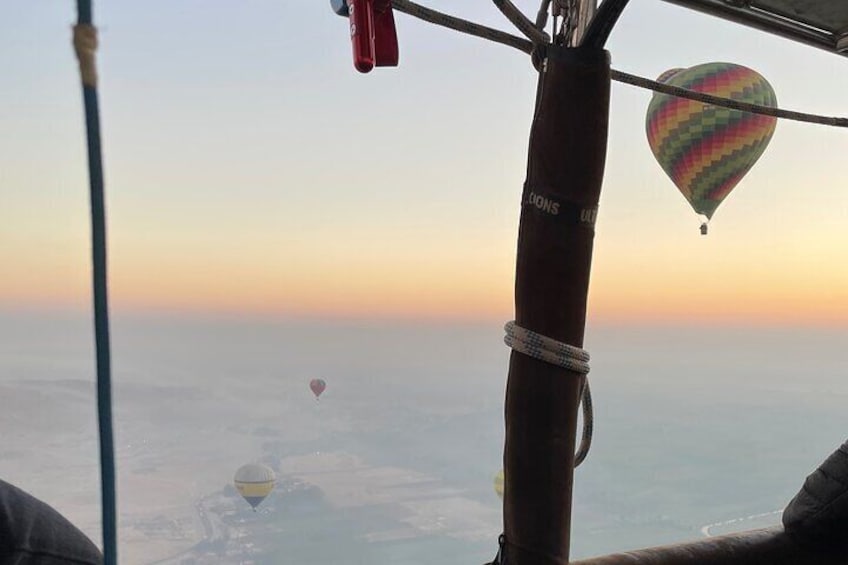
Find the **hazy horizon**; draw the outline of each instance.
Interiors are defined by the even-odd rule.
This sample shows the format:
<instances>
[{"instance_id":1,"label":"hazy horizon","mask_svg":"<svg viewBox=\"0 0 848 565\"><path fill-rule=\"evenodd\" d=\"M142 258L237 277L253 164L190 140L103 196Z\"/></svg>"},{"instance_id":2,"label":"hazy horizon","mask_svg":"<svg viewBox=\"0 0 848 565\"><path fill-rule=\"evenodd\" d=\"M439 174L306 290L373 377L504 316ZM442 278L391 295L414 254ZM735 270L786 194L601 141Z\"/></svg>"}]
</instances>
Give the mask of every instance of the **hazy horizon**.
<instances>
[{"instance_id":1,"label":"hazy horizon","mask_svg":"<svg viewBox=\"0 0 848 565\"><path fill-rule=\"evenodd\" d=\"M356 562L422 565L438 554L444 563L481 563L495 554L501 507L492 486L503 448L503 397L509 351L502 343L501 324L449 324L216 321L183 317L135 319L113 316L113 356L121 552L131 563L190 556L200 563L235 563L244 558L272 565L289 551L300 563L337 564L341 551ZM695 538L778 522L780 509L800 487L805 476L844 440L844 402L848 394L842 330L599 327L589 322L585 346L591 351L596 434L590 458L576 473L572 556L577 557ZM0 315L0 476L47 500L99 542L99 506L95 417L93 341L89 319ZM225 490L237 466L250 461L265 461L278 471L278 488L256 515ZM317 403L307 385L315 376L326 379L328 388Z\"/></svg>"}]
</instances>

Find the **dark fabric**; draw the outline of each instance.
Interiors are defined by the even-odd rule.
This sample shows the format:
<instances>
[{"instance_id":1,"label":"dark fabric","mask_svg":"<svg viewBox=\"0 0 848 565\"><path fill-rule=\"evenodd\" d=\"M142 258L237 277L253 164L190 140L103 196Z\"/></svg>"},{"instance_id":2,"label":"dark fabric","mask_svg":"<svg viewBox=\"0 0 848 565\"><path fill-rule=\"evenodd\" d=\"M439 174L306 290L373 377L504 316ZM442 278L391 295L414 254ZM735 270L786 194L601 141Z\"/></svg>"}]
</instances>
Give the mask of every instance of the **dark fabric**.
<instances>
[{"instance_id":1,"label":"dark fabric","mask_svg":"<svg viewBox=\"0 0 848 565\"><path fill-rule=\"evenodd\" d=\"M522 198L516 262L515 324L577 348L583 345L588 287L594 235L593 223L600 196L607 142L610 86L610 60L607 51L547 45L545 69L540 75L535 113L529 141L527 175ZM510 357L505 406L504 470L505 474L503 562L508 564L561 565L568 564L577 415L585 380L582 375L513 351Z\"/></svg>"},{"instance_id":2,"label":"dark fabric","mask_svg":"<svg viewBox=\"0 0 848 565\"><path fill-rule=\"evenodd\" d=\"M806 480L802 488L785 509L783 515L783 524L787 531L801 542L812 544L826 544L837 540L844 541L848 536L848 441L826 459Z\"/></svg>"},{"instance_id":3,"label":"dark fabric","mask_svg":"<svg viewBox=\"0 0 848 565\"><path fill-rule=\"evenodd\" d=\"M848 546L844 543L834 543L813 547L800 544L777 525L772 528L742 532L685 543L614 554L574 562L570 565L844 565L848 564Z\"/></svg>"},{"instance_id":4,"label":"dark fabric","mask_svg":"<svg viewBox=\"0 0 848 565\"><path fill-rule=\"evenodd\" d=\"M0 565L101 565L102 555L96 546L78 529L53 508L9 483L0 480Z\"/></svg>"}]
</instances>

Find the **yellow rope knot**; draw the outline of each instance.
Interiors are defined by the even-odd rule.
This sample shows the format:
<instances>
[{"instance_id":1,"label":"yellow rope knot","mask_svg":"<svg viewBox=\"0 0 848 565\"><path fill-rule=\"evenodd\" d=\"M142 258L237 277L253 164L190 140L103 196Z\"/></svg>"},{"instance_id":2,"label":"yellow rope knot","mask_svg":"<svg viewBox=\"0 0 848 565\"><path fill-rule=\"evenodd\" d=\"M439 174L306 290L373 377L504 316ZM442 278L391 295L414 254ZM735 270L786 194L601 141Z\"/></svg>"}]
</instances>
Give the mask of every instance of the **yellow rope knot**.
<instances>
[{"instance_id":1,"label":"yellow rope knot","mask_svg":"<svg viewBox=\"0 0 848 565\"><path fill-rule=\"evenodd\" d=\"M73 41L74 47L79 64L82 82L84 86L96 87L97 83L97 74L95 56L98 44L97 30L94 26L86 24L79 24L74 27Z\"/></svg>"}]
</instances>

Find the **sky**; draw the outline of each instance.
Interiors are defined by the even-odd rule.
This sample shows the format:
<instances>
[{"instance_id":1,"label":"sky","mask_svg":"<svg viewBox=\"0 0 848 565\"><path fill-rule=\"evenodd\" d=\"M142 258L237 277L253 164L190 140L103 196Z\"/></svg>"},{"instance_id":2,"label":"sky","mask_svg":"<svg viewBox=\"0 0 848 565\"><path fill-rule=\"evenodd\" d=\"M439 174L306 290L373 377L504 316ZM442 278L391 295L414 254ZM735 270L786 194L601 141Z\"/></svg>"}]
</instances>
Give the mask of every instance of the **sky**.
<instances>
[{"instance_id":1,"label":"sky","mask_svg":"<svg viewBox=\"0 0 848 565\"><path fill-rule=\"evenodd\" d=\"M323 0L161 1L95 3L95 19L101 31L98 57L108 211L111 300L115 312L178 312L230 315L502 320L511 318L516 233L536 75L523 53L396 14L402 64L362 76L353 69L346 23ZM699 219L653 158L643 128L650 92L613 82L606 174L596 232L589 315L593 322L848 326L848 200L844 187L848 131L781 121L766 153L714 215L708 237L699 235ZM91 301L86 155L79 79L70 41L74 2L0 3L0 129L0 310L85 311ZM750 66L771 81L782 108L847 116L848 59L655 0L633 0L608 42L615 69L652 78L669 68L722 60ZM497 8L485 2L430 0L426 5L509 30ZM537 2L516 1L527 14L535 14Z\"/></svg>"}]
</instances>

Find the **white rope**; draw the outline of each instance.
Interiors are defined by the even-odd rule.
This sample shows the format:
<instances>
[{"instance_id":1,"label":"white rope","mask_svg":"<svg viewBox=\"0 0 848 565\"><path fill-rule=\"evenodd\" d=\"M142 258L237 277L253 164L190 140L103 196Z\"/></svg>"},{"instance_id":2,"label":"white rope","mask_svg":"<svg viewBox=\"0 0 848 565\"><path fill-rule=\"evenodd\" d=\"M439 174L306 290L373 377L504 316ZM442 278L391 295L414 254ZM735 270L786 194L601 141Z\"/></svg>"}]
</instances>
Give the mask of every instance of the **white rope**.
<instances>
[{"instance_id":1,"label":"white rope","mask_svg":"<svg viewBox=\"0 0 848 565\"><path fill-rule=\"evenodd\" d=\"M506 334L503 341L511 348L524 354L549 363L584 375L590 371L588 363L590 359L589 353L583 349L566 344L519 326L514 321L510 321L504 327Z\"/></svg>"},{"instance_id":2,"label":"white rope","mask_svg":"<svg viewBox=\"0 0 848 565\"><path fill-rule=\"evenodd\" d=\"M543 30L536 27L535 23L528 18L509 0L492 0L496 6L510 22L530 40L534 43L548 43L551 39Z\"/></svg>"},{"instance_id":3,"label":"white rope","mask_svg":"<svg viewBox=\"0 0 848 565\"><path fill-rule=\"evenodd\" d=\"M504 327L506 334L503 341L515 351L546 362L578 373L584 376L588 374L590 356L588 352L580 348L566 344L519 326L514 321L510 321ZM580 444L575 455L574 467L579 466L585 459L588 454L591 444L593 432L593 410L591 394L587 379L581 392L581 404L583 412L583 427Z\"/></svg>"}]
</instances>

